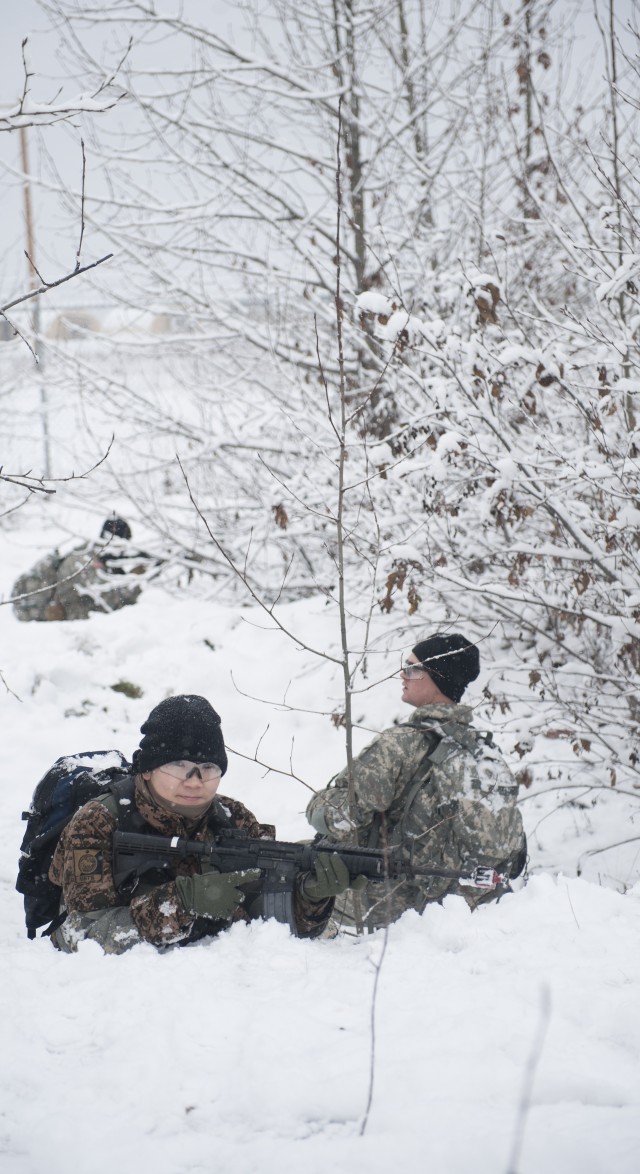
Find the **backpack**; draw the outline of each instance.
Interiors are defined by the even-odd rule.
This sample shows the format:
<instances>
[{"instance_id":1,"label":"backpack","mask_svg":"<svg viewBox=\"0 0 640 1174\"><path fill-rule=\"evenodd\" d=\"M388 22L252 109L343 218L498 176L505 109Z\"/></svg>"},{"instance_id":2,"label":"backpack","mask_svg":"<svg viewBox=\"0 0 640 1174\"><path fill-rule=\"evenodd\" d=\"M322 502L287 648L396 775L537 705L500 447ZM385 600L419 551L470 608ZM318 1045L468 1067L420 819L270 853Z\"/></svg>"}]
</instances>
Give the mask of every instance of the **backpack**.
<instances>
[{"instance_id":1,"label":"backpack","mask_svg":"<svg viewBox=\"0 0 640 1174\"><path fill-rule=\"evenodd\" d=\"M112 793L119 800L115 806L120 826L124 825L133 797L133 785L130 765L119 750L85 752L59 758L45 774L35 788L29 810L22 814L28 825L22 842L16 889L24 896L25 918L28 938L35 939L37 928L50 922L43 935L51 934L59 923L60 888L49 881L48 872L60 835L76 811L90 800Z\"/></svg>"},{"instance_id":2,"label":"backpack","mask_svg":"<svg viewBox=\"0 0 640 1174\"><path fill-rule=\"evenodd\" d=\"M493 811L496 822L496 832L500 831L510 846L501 864L508 868L512 880L521 874L527 863L527 844L519 811L516 806L518 785L491 733L452 721L406 723L429 738L430 745L414 777L397 801L392 817L396 829L395 838L401 840L404 834L404 824L418 793L425 784L442 782L446 783L460 768L461 760L471 796L482 802Z\"/></svg>"}]
</instances>

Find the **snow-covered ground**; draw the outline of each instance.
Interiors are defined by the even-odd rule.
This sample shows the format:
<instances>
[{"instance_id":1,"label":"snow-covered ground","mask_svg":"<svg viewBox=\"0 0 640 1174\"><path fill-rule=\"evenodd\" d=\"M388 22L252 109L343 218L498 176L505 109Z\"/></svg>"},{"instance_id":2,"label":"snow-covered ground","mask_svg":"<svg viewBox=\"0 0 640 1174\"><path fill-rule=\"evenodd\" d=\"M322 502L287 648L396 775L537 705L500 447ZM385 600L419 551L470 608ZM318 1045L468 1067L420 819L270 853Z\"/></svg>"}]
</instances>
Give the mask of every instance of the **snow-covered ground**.
<instances>
[{"instance_id":1,"label":"snow-covered ground","mask_svg":"<svg viewBox=\"0 0 640 1174\"><path fill-rule=\"evenodd\" d=\"M328 716L340 699L338 675L271 628L267 617L254 606L230 608L155 584L130 609L78 623L19 624L9 607L0 607L3 786L0 791L2 933L0 1167L2 1174L112 1174L214 1174L319 1174L324 1171L375 1174L397 1168L447 1174L636 1174L640 1167L640 887L637 864L625 894L570 875L585 844L574 808L551 818L550 799L531 799L522 804L529 831L544 820L545 844L537 856L539 834L531 834L532 878L508 899L470 914L461 898L405 917L385 934L309 942L294 939L277 923L239 925L213 941L161 954L143 945L116 959L85 942L74 957L57 954L46 940L27 941L14 883L23 811L42 772L61 754L115 746L130 755L148 710L170 692L203 692L219 711L231 756L223 789L275 824L281 839L305 838L307 790L300 781L268 771L250 759L295 773L312 787L322 785L344 762L343 738ZM308 642L327 649L335 639L334 620L321 602L298 602L283 609L287 624ZM48 536L17 529L3 536L2 591L45 550ZM402 716L397 681L388 680L359 697L357 715L372 730ZM113 688L124 682L137 686L139 698ZM370 1110L365 1122L372 1064L374 1077ZM380 963L373 1025L371 1000Z\"/></svg>"}]
</instances>

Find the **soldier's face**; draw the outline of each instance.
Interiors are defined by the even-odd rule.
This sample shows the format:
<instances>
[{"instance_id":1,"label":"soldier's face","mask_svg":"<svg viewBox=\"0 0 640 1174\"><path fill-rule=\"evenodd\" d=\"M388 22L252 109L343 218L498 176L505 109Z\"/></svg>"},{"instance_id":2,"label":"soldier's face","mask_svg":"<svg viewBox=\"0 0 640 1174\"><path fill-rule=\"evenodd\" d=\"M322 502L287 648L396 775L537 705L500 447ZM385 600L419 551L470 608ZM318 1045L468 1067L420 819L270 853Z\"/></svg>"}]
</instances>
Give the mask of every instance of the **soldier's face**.
<instances>
[{"instance_id":1,"label":"soldier's face","mask_svg":"<svg viewBox=\"0 0 640 1174\"><path fill-rule=\"evenodd\" d=\"M444 696L436 684L425 670L416 675L409 675L403 668L401 672L402 688L402 701L416 707L428 704L452 703L450 699ZM412 652L405 662L407 666L416 665L420 663Z\"/></svg>"},{"instance_id":2,"label":"soldier's face","mask_svg":"<svg viewBox=\"0 0 640 1174\"><path fill-rule=\"evenodd\" d=\"M212 800L218 788L221 777L220 768L212 764L198 764L181 760L163 765L144 775L157 795L163 800L180 807L201 806Z\"/></svg>"}]
</instances>

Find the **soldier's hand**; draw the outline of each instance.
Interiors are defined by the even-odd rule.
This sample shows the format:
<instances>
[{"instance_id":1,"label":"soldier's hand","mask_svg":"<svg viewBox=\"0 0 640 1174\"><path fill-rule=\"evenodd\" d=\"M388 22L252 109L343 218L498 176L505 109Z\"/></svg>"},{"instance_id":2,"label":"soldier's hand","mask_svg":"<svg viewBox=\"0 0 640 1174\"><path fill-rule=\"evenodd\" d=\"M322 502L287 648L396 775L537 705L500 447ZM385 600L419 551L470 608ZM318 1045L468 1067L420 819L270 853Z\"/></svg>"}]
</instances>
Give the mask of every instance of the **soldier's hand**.
<instances>
[{"instance_id":1,"label":"soldier's hand","mask_svg":"<svg viewBox=\"0 0 640 1174\"><path fill-rule=\"evenodd\" d=\"M300 890L303 896L314 903L341 893L350 886L349 872L342 858L336 853L323 853L318 854L313 873L309 872L300 879Z\"/></svg>"},{"instance_id":2,"label":"soldier's hand","mask_svg":"<svg viewBox=\"0 0 640 1174\"><path fill-rule=\"evenodd\" d=\"M261 877L260 869L247 869L247 870L224 873L214 872L186 877L178 877L175 882L178 895L186 912L210 918L229 919L235 911L244 901L246 896L242 886L252 884Z\"/></svg>"}]
</instances>

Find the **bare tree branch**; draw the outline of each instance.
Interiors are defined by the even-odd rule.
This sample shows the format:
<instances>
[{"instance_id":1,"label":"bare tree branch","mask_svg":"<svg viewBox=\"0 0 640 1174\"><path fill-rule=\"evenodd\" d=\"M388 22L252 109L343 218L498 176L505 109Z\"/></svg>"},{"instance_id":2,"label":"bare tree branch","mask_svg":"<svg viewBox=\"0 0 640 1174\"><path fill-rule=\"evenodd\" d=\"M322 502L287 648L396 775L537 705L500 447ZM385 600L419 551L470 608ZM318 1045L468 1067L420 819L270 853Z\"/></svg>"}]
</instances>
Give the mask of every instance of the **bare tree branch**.
<instances>
[{"instance_id":1,"label":"bare tree branch","mask_svg":"<svg viewBox=\"0 0 640 1174\"><path fill-rule=\"evenodd\" d=\"M39 287L19 297L14 299L0 307L0 314L5 315L7 310L11 309L15 306L57 287L78 276L93 269L107 261L113 257L113 253L109 253L98 260L94 262L81 267L77 267L70 273L60 278L50 282L45 282Z\"/></svg>"}]
</instances>

